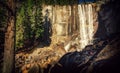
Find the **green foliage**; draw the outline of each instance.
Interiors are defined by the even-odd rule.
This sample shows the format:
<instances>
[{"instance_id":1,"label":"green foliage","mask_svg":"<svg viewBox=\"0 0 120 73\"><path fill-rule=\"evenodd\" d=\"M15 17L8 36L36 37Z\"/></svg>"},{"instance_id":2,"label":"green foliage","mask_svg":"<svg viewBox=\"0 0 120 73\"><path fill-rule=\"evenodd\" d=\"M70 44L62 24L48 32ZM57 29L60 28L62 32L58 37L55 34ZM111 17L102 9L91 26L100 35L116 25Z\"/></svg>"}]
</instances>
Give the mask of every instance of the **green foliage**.
<instances>
[{"instance_id":1,"label":"green foliage","mask_svg":"<svg viewBox=\"0 0 120 73\"><path fill-rule=\"evenodd\" d=\"M43 33L42 20L42 12L41 14L42 9L41 5L41 1L37 0L25 0L27 1L23 1L17 11L17 15L16 19L17 17L16 26L16 48L20 48L24 46L29 43L30 45L30 41L32 43L34 43L35 40L41 37ZM25 42L28 41L27 43Z\"/></svg>"},{"instance_id":2,"label":"green foliage","mask_svg":"<svg viewBox=\"0 0 120 73\"><path fill-rule=\"evenodd\" d=\"M17 47L22 47L23 45L23 35L24 29L23 22L25 18L24 15L24 10L22 6L19 13L17 13L16 29L16 43Z\"/></svg>"},{"instance_id":3,"label":"green foliage","mask_svg":"<svg viewBox=\"0 0 120 73\"><path fill-rule=\"evenodd\" d=\"M20 48L27 45L35 42L36 40L37 39L41 37L42 35L43 37L43 33L44 29L42 23L42 4L53 5L67 5L76 4L77 2L77 0L20 0L22 1L18 1L19 5L17 11L17 15L16 19L17 17L16 24L16 48Z\"/></svg>"}]
</instances>

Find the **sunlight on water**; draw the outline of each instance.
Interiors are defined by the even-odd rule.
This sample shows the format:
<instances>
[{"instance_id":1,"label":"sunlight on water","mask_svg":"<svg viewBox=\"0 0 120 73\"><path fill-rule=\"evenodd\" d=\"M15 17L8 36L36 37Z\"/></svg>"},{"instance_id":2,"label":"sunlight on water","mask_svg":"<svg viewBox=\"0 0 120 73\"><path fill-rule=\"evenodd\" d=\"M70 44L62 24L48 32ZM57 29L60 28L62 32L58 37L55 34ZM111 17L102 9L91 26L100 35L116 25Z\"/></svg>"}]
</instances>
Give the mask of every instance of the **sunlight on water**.
<instances>
[{"instance_id":1,"label":"sunlight on water","mask_svg":"<svg viewBox=\"0 0 120 73\"><path fill-rule=\"evenodd\" d=\"M83 4L85 5L82 4L80 5L78 5L78 9L79 19L79 23L80 25L79 26L80 30L79 28L80 34L80 39L81 37L80 42L80 48L84 48L86 45L91 44L91 43L93 36L93 12L92 5L90 4Z\"/></svg>"}]
</instances>

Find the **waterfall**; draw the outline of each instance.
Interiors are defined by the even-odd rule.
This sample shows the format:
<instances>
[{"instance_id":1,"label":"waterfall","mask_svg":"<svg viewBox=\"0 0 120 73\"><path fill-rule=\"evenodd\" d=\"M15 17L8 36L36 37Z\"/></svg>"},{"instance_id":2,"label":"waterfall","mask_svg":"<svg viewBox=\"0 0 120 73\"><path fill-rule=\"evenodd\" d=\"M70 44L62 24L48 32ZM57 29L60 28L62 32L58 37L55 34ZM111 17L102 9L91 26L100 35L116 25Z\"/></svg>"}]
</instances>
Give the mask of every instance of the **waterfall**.
<instances>
[{"instance_id":1,"label":"waterfall","mask_svg":"<svg viewBox=\"0 0 120 73\"><path fill-rule=\"evenodd\" d=\"M80 47L81 49L85 47L87 45L91 44L91 43L93 36L93 29L94 31L93 26L93 11L92 4L80 4L82 5L78 5L78 9L79 21L79 25L80 39Z\"/></svg>"},{"instance_id":2,"label":"waterfall","mask_svg":"<svg viewBox=\"0 0 120 73\"><path fill-rule=\"evenodd\" d=\"M51 38L52 42L52 44L61 43L61 42L64 43L64 49L68 52L71 48L71 46L75 46L76 44L76 48L74 48L78 51L82 50L86 45L92 44L93 34L94 29L93 26L93 17L95 22L96 18L95 17L95 9L93 4L79 4L79 5L75 7L76 6L73 6L73 10L71 6L56 6L52 8L52 6L48 6L44 7L43 14L44 14L43 17L45 14L46 9L48 9L50 14L49 13L49 17L52 23L52 29L53 33Z\"/></svg>"}]
</instances>

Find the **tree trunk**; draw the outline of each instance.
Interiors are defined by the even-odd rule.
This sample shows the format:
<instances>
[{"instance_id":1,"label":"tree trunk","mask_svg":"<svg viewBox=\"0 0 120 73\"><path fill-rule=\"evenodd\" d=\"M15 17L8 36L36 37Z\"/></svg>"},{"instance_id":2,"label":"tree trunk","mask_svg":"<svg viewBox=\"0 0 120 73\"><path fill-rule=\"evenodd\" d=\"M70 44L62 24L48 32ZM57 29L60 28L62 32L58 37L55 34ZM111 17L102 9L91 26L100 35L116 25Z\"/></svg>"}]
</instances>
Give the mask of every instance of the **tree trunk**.
<instances>
[{"instance_id":1,"label":"tree trunk","mask_svg":"<svg viewBox=\"0 0 120 73\"><path fill-rule=\"evenodd\" d=\"M7 27L5 35L5 39L4 50L4 58L3 69L3 73L13 73L14 63L13 65L14 61L14 35L15 37L14 33L15 29L14 31L15 25L15 5L14 0L8 0L7 3L8 1L8 6L11 10L10 12L8 9L7 15L8 13L8 18Z\"/></svg>"}]
</instances>

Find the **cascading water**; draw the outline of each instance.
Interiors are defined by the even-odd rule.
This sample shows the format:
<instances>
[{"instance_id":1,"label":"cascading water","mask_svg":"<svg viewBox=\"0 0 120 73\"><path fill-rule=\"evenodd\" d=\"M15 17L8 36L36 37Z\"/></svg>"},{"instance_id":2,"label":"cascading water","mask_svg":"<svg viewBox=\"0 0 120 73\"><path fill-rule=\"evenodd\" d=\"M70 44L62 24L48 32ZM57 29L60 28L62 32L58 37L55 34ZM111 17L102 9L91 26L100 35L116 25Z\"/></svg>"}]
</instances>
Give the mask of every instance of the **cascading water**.
<instances>
[{"instance_id":1,"label":"cascading water","mask_svg":"<svg viewBox=\"0 0 120 73\"><path fill-rule=\"evenodd\" d=\"M78 4L78 9L79 21L79 25L80 39L80 47L81 49L85 47L87 45L91 44L91 43L93 36L93 29L94 31L93 26L93 11L92 4L80 4L79 6Z\"/></svg>"},{"instance_id":2,"label":"cascading water","mask_svg":"<svg viewBox=\"0 0 120 73\"><path fill-rule=\"evenodd\" d=\"M95 5L91 3L92 4L79 4L78 6L76 5L72 7L70 6L56 6L52 8L52 6L46 6L46 8L44 7L43 15L45 12L45 10L48 9L50 14L49 13L49 18L50 18L52 22L52 27L53 31L52 38L51 36L52 42L50 43L54 44L58 43L62 43L64 44L64 48L68 53L71 48L71 46L75 46L75 48L74 49L78 51L82 50L86 45L92 44L91 42L93 38L93 36L94 32L93 34L94 29L93 27L93 23L95 23L96 19L95 13L96 13L94 6L95 6ZM79 20L78 18L79 16Z\"/></svg>"}]
</instances>

